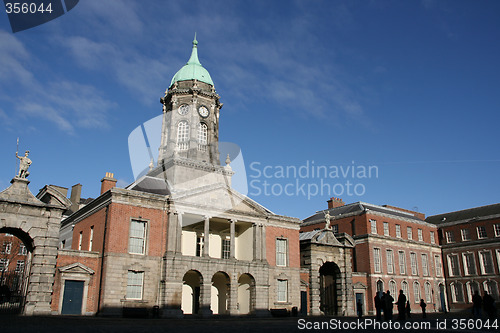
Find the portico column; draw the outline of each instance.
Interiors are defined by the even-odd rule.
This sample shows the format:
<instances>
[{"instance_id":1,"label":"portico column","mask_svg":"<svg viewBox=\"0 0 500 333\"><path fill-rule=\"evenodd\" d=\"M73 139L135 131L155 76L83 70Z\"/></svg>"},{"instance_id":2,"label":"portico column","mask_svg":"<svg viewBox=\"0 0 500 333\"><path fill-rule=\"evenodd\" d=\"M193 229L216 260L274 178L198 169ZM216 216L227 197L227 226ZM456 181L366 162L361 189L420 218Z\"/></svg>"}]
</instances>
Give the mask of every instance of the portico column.
<instances>
[{"instance_id":1,"label":"portico column","mask_svg":"<svg viewBox=\"0 0 500 333\"><path fill-rule=\"evenodd\" d=\"M176 229L175 253L177 254L181 254L182 252L182 233L183 217L183 213L179 211L177 220L178 218Z\"/></svg>"},{"instance_id":2,"label":"portico column","mask_svg":"<svg viewBox=\"0 0 500 333\"><path fill-rule=\"evenodd\" d=\"M261 260L265 261L267 260L266 253L267 242L266 241L266 229L265 225L261 224L260 226L261 232Z\"/></svg>"},{"instance_id":3,"label":"portico column","mask_svg":"<svg viewBox=\"0 0 500 333\"><path fill-rule=\"evenodd\" d=\"M209 224L210 216L204 216L205 221L204 222L204 241L203 252L203 256L208 257L209 255L209 241L210 237L209 230Z\"/></svg>"},{"instance_id":4,"label":"portico column","mask_svg":"<svg viewBox=\"0 0 500 333\"><path fill-rule=\"evenodd\" d=\"M261 250L261 235L259 226L257 224L253 224L253 250L253 259L256 260L260 260Z\"/></svg>"},{"instance_id":5,"label":"portico column","mask_svg":"<svg viewBox=\"0 0 500 333\"><path fill-rule=\"evenodd\" d=\"M167 252L171 253L175 252L176 246L176 240L177 224L178 214L172 211L168 211L168 218L167 239Z\"/></svg>"},{"instance_id":6,"label":"portico column","mask_svg":"<svg viewBox=\"0 0 500 333\"><path fill-rule=\"evenodd\" d=\"M235 224L236 220L230 220L230 257L231 259L235 259Z\"/></svg>"}]
</instances>

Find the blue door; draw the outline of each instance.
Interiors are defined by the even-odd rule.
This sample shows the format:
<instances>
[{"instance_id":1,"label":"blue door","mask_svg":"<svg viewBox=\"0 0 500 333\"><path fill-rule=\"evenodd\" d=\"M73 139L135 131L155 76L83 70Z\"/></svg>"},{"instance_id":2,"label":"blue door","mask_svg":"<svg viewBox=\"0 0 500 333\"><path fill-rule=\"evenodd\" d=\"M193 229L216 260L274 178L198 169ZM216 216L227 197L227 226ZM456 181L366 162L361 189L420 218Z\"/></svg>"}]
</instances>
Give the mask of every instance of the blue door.
<instances>
[{"instance_id":1,"label":"blue door","mask_svg":"<svg viewBox=\"0 0 500 333\"><path fill-rule=\"evenodd\" d=\"M63 300L62 309L61 313L68 315L82 315L82 303L83 297L84 281L65 280Z\"/></svg>"}]
</instances>

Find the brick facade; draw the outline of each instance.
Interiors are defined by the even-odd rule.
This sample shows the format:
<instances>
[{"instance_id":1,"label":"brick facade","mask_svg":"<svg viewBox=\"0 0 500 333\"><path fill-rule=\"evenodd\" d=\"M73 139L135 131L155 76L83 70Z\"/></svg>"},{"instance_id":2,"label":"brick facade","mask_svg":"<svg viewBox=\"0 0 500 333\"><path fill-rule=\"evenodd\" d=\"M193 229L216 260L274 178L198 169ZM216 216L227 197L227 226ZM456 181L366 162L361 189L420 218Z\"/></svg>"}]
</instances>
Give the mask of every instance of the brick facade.
<instances>
[{"instance_id":1,"label":"brick facade","mask_svg":"<svg viewBox=\"0 0 500 333\"><path fill-rule=\"evenodd\" d=\"M439 239L442 250L444 275L445 273L449 308L453 311L464 310L472 307L472 296L476 290L482 297L488 292L498 303L499 299L500 269L500 204L474 208L462 211L447 213L429 217L427 220L435 224L439 229Z\"/></svg>"}]
</instances>

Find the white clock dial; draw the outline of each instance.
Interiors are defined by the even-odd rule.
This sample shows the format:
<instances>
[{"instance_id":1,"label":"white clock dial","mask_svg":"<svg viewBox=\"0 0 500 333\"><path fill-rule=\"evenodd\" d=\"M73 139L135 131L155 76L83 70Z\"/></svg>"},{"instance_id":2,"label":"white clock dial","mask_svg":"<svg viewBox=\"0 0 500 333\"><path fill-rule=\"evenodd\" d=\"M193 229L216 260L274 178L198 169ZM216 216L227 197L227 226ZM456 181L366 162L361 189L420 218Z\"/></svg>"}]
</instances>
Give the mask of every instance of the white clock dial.
<instances>
[{"instance_id":1,"label":"white clock dial","mask_svg":"<svg viewBox=\"0 0 500 333\"><path fill-rule=\"evenodd\" d=\"M189 105L185 104L184 104L180 106L178 110L179 114L184 115L188 114L189 110Z\"/></svg>"},{"instance_id":2,"label":"white clock dial","mask_svg":"<svg viewBox=\"0 0 500 333\"><path fill-rule=\"evenodd\" d=\"M201 116L205 118L209 115L209 111L206 106L201 106L198 110L198 111L200 115Z\"/></svg>"}]
</instances>

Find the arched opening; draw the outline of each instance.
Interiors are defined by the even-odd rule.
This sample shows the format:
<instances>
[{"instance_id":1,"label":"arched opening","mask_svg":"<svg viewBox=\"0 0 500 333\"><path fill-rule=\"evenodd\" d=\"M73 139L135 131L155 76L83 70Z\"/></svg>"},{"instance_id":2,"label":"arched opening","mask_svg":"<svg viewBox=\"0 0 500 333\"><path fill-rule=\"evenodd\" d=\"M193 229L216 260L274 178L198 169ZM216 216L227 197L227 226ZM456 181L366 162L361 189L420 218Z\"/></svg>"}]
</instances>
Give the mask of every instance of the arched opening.
<instances>
[{"instance_id":1,"label":"arched opening","mask_svg":"<svg viewBox=\"0 0 500 333\"><path fill-rule=\"evenodd\" d=\"M247 314L251 313L254 309L255 289L255 281L253 277L249 274L245 273L240 276L238 280L238 306L239 314Z\"/></svg>"},{"instance_id":2,"label":"arched opening","mask_svg":"<svg viewBox=\"0 0 500 333\"><path fill-rule=\"evenodd\" d=\"M198 314L200 307L200 287L203 283L201 274L197 271L191 270L184 274L183 278L182 295L182 299L181 308L184 314Z\"/></svg>"},{"instance_id":3,"label":"arched opening","mask_svg":"<svg viewBox=\"0 0 500 333\"><path fill-rule=\"evenodd\" d=\"M439 286L440 307L440 309L441 312L446 312L446 297L445 288L444 284L440 283Z\"/></svg>"},{"instance_id":4,"label":"arched opening","mask_svg":"<svg viewBox=\"0 0 500 333\"><path fill-rule=\"evenodd\" d=\"M28 287L28 283L31 266L31 260L33 248L33 241L29 235L20 229L4 227L0 229L0 313L22 313L24 306Z\"/></svg>"},{"instance_id":5,"label":"arched opening","mask_svg":"<svg viewBox=\"0 0 500 333\"><path fill-rule=\"evenodd\" d=\"M339 288L340 269L335 263L331 262L327 262L322 265L319 271L320 275L320 310L326 315L338 315L338 297L341 296L341 292Z\"/></svg>"},{"instance_id":6,"label":"arched opening","mask_svg":"<svg viewBox=\"0 0 500 333\"><path fill-rule=\"evenodd\" d=\"M380 293L384 292L384 282L382 280L378 280L376 284L376 288L377 292L381 292Z\"/></svg>"},{"instance_id":7,"label":"arched opening","mask_svg":"<svg viewBox=\"0 0 500 333\"><path fill-rule=\"evenodd\" d=\"M228 275L223 272L218 272L213 275L212 279L211 294L211 309L213 314L227 314L228 309L229 289L230 280Z\"/></svg>"}]
</instances>

